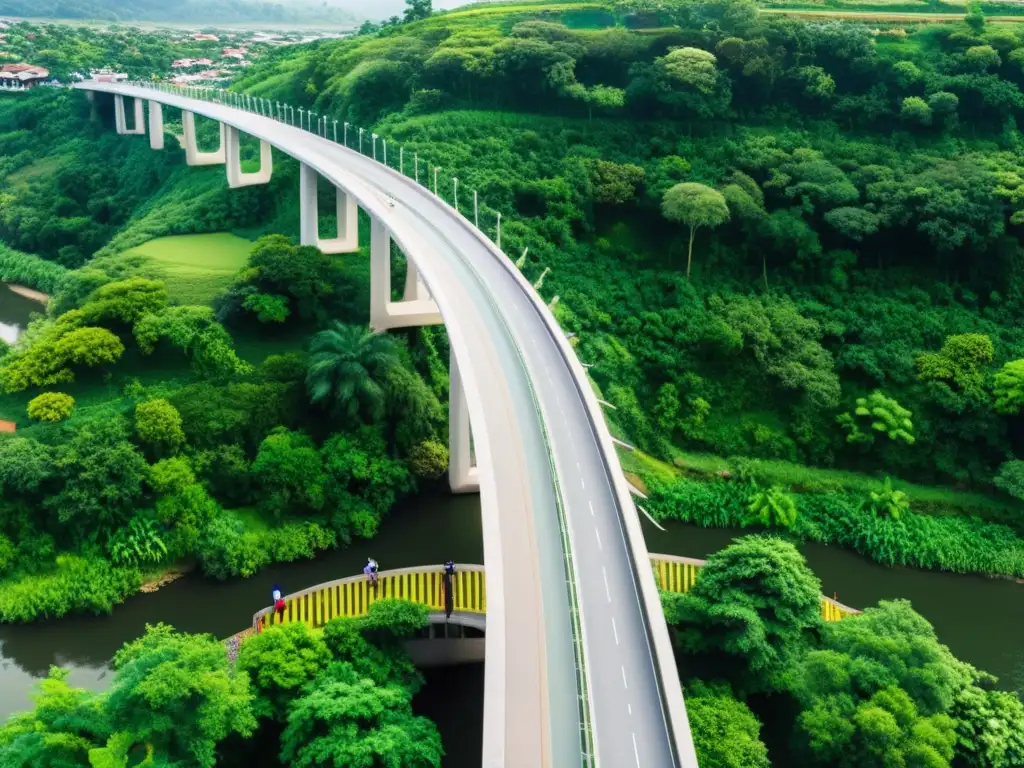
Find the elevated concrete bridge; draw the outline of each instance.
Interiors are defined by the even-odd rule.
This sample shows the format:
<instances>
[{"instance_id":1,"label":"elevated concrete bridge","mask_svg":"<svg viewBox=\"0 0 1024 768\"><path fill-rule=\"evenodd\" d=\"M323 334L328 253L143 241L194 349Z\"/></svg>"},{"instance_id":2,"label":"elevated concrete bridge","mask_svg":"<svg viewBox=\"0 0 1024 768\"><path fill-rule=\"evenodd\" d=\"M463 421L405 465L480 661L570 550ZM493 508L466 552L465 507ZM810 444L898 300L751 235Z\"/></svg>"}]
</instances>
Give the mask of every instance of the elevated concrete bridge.
<instances>
[{"instance_id":1,"label":"elevated concrete bridge","mask_svg":"<svg viewBox=\"0 0 1024 768\"><path fill-rule=\"evenodd\" d=\"M163 148L163 107L181 109L186 161L192 165L226 164L226 178L231 187L268 183L275 151L285 153L300 163L301 242L335 254L358 249L357 206L370 217L371 298L368 322L377 331L445 322L451 344L450 483L454 492L480 490L486 570L487 617L483 765L563 768L572 765L650 768L697 765L677 671L637 515L598 401L581 365L545 303L498 247L458 212L414 180L336 142L271 117L227 105L228 92L88 81L74 86L94 99L97 92L112 95L116 130L123 135L145 134L144 107L148 105L149 141L154 151ZM322 176L337 190L338 229L335 238L319 239L316 182ZM260 140L262 164L257 173L242 173L238 147L241 132ZM409 262L402 301L392 301L390 271L393 242ZM201 117L219 123L220 148L200 153L194 124Z\"/></svg>"}]
</instances>

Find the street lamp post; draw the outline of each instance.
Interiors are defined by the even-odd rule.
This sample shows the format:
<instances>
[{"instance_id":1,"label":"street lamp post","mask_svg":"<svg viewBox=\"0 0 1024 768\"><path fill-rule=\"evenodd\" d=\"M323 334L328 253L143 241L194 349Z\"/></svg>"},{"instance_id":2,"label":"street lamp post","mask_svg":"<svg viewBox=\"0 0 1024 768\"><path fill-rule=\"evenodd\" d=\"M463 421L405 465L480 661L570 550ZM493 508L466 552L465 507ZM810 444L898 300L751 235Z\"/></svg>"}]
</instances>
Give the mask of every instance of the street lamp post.
<instances>
[{"instance_id":1,"label":"street lamp post","mask_svg":"<svg viewBox=\"0 0 1024 768\"><path fill-rule=\"evenodd\" d=\"M387 165L387 146L386 139L382 138L383 150L383 162L386 167Z\"/></svg>"},{"instance_id":2,"label":"street lamp post","mask_svg":"<svg viewBox=\"0 0 1024 768\"><path fill-rule=\"evenodd\" d=\"M474 207L474 222L475 226L479 229L479 222L478 199L478 194L475 189L473 193Z\"/></svg>"},{"instance_id":3,"label":"street lamp post","mask_svg":"<svg viewBox=\"0 0 1024 768\"><path fill-rule=\"evenodd\" d=\"M359 153L362 154L363 138L365 130L364 128L359 128Z\"/></svg>"},{"instance_id":4,"label":"street lamp post","mask_svg":"<svg viewBox=\"0 0 1024 768\"><path fill-rule=\"evenodd\" d=\"M400 147L400 173L404 175L404 147Z\"/></svg>"},{"instance_id":5,"label":"street lamp post","mask_svg":"<svg viewBox=\"0 0 1024 768\"><path fill-rule=\"evenodd\" d=\"M295 108L290 106L289 108L291 112L291 124L294 128L295 122Z\"/></svg>"},{"instance_id":6,"label":"street lamp post","mask_svg":"<svg viewBox=\"0 0 1024 768\"><path fill-rule=\"evenodd\" d=\"M347 132L350 124L347 122L343 122L343 143L347 148Z\"/></svg>"},{"instance_id":7,"label":"street lamp post","mask_svg":"<svg viewBox=\"0 0 1024 768\"><path fill-rule=\"evenodd\" d=\"M418 184L419 181L418 174L418 152L414 152L414 166L415 172L414 171L415 180Z\"/></svg>"},{"instance_id":8,"label":"street lamp post","mask_svg":"<svg viewBox=\"0 0 1024 768\"><path fill-rule=\"evenodd\" d=\"M303 126L303 115L304 111L301 107L298 109L299 117L299 126L301 130Z\"/></svg>"},{"instance_id":9,"label":"street lamp post","mask_svg":"<svg viewBox=\"0 0 1024 768\"><path fill-rule=\"evenodd\" d=\"M497 225L496 244L499 249L501 248L501 215L499 211L497 214Z\"/></svg>"},{"instance_id":10,"label":"street lamp post","mask_svg":"<svg viewBox=\"0 0 1024 768\"><path fill-rule=\"evenodd\" d=\"M334 119L333 124L333 139L336 144L337 142L337 127L338 121Z\"/></svg>"},{"instance_id":11,"label":"street lamp post","mask_svg":"<svg viewBox=\"0 0 1024 768\"><path fill-rule=\"evenodd\" d=\"M376 152L376 140L378 139L378 135L376 133L372 133L372 153L374 161L378 160L377 159Z\"/></svg>"},{"instance_id":12,"label":"street lamp post","mask_svg":"<svg viewBox=\"0 0 1024 768\"><path fill-rule=\"evenodd\" d=\"M458 199L457 195L458 181L457 177L453 177L453 196L454 206L457 212L458 210Z\"/></svg>"},{"instance_id":13,"label":"street lamp post","mask_svg":"<svg viewBox=\"0 0 1024 768\"><path fill-rule=\"evenodd\" d=\"M434 167L434 192L435 196L438 196L438 174L441 167Z\"/></svg>"}]
</instances>

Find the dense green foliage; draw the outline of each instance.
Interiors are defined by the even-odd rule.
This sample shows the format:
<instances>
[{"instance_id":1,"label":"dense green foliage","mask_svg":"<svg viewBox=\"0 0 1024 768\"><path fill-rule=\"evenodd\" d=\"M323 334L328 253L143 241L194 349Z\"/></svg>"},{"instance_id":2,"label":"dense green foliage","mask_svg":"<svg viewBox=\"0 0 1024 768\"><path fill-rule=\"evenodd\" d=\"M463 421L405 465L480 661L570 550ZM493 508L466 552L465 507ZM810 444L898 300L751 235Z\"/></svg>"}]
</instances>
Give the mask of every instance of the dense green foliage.
<instances>
[{"instance_id":1,"label":"dense green foliage","mask_svg":"<svg viewBox=\"0 0 1024 768\"><path fill-rule=\"evenodd\" d=\"M149 626L142 637L126 644L115 656L113 679L108 692L98 694L70 687L65 670L53 668L34 696L36 707L0 725L0 763L7 768L123 768L128 765L175 766L179 768L262 765L366 765L439 766L444 753L435 724L413 714L410 701L423 682L400 644L427 625L427 610L423 606L380 601L362 619L335 619L320 634L299 623L269 629L244 644L236 665L231 665L224 644L207 635L183 634L166 625Z\"/></svg>"},{"instance_id":2,"label":"dense green foliage","mask_svg":"<svg viewBox=\"0 0 1024 768\"><path fill-rule=\"evenodd\" d=\"M839 487L810 489L791 498L795 508L792 525L784 526L789 534L799 539L839 545L853 549L883 564L947 570L965 573L988 573L1024 577L1024 545L1012 527L975 518L906 511L906 500L896 495L904 493L879 482L874 489L861 493L843 490ZM751 510L751 486L734 480L699 480L681 477L668 483L655 483L651 485L649 508L657 517L695 523L707 527L739 527L766 523L758 509Z\"/></svg>"},{"instance_id":3,"label":"dense green foliage","mask_svg":"<svg viewBox=\"0 0 1024 768\"><path fill-rule=\"evenodd\" d=\"M1014 123L1024 109L1021 74L1012 57L1022 42L1014 28L950 24L877 35L864 24L810 22L760 14L746 0L608 4L604 9L522 4L459 11L310 50L277 52L249 71L239 87L370 127L443 169L441 189L451 191L450 174L480 193L482 227L492 233L497 210L503 214L502 243L532 278L547 271L543 292L561 297L555 312L566 329L579 335L578 349L606 399L618 407L608 415L632 442L665 456L681 445L728 455L743 454L986 485L1020 440L1020 421L997 413L992 378L999 366L1023 356L1016 220L1019 154ZM876 391L913 430L893 426L884 445L870 414ZM690 210L674 199L686 190L701 191ZM681 273L694 234L693 280ZM959 339L977 340L981 354L957 345Z\"/></svg>"},{"instance_id":4,"label":"dense green foliage","mask_svg":"<svg viewBox=\"0 0 1024 768\"><path fill-rule=\"evenodd\" d=\"M768 764L757 731L772 755L772 764L812 766L925 765L935 768L958 766L1013 766L1024 758L1024 705L1017 695L993 691L994 678L956 659L937 639L931 625L904 601L885 602L839 622L824 623L819 613L820 583L791 544L773 538L745 537L709 559L689 594L662 594L665 613L675 638L681 674L686 678L692 719L713 730L695 739L702 766L756 766Z\"/></svg>"}]
</instances>

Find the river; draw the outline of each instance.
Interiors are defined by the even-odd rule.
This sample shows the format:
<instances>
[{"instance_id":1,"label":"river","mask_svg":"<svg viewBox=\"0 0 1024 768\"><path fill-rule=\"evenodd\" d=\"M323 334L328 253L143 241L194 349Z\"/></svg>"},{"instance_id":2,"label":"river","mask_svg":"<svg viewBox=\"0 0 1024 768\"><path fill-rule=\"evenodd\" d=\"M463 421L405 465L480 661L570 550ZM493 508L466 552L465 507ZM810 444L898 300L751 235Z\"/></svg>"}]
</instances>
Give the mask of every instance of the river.
<instances>
[{"instance_id":1,"label":"river","mask_svg":"<svg viewBox=\"0 0 1024 768\"><path fill-rule=\"evenodd\" d=\"M152 594L133 597L107 617L76 617L26 626L0 626L0 719L26 707L32 682L45 674L51 663L70 668L72 684L101 690L109 680L109 660L122 643L141 634L146 624L164 621L182 630L225 637L249 625L253 613L267 604L271 585L278 582L286 592L359 572L367 557L375 557L384 569L443 562L449 559L469 563L483 562L478 496L429 495L413 498L387 518L375 540L357 542L347 550L331 552L317 559L270 567L252 579L217 582L192 574ZM1008 581L904 569L886 569L847 551L810 544L802 548L810 565L822 580L824 592L859 608L883 599L905 597L936 626L940 639L959 657L1000 677L1002 686L1024 693L1024 587ZM478 765L482 716L483 665L474 665L463 669L430 671L427 687L416 701L417 710L438 722L449 754L445 766ZM712 530L674 523L663 533L645 520L644 529L649 551L703 558L727 545L740 531Z\"/></svg>"},{"instance_id":2,"label":"river","mask_svg":"<svg viewBox=\"0 0 1024 768\"><path fill-rule=\"evenodd\" d=\"M0 340L9 344L13 343L27 324L30 314L34 312L40 312L44 309L39 303L24 297L14 292L4 283L0 283Z\"/></svg>"}]
</instances>

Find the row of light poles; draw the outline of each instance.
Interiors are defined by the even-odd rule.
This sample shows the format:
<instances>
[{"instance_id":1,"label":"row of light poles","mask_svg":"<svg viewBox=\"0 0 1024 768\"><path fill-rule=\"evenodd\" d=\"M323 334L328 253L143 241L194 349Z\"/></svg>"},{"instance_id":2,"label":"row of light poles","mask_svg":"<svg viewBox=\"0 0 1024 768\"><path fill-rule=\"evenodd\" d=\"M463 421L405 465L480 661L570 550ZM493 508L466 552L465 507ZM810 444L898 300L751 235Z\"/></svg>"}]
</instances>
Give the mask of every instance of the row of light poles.
<instances>
[{"instance_id":1,"label":"row of light poles","mask_svg":"<svg viewBox=\"0 0 1024 768\"><path fill-rule=\"evenodd\" d=\"M176 92L191 98L224 104L231 107L244 110L312 133L338 144L338 124L342 125L342 136L341 145L349 149L348 136L350 128L358 131L358 153L363 154L365 129L343 121L334 120L327 116L262 97L257 97L221 88L216 89L189 85L182 86L166 83L139 83L144 86L167 92ZM387 166L387 139L371 131L371 153L374 161L378 161L377 144L379 139L382 147L382 163ZM479 203L477 191L473 190L473 223L479 229ZM439 191L439 174L441 167L433 166L433 194L442 200ZM496 211L495 245L501 248L501 213ZM452 176L453 203L459 213L458 192L458 178ZM420 159L415 151L413 165L415 182L420 183ZM404 147L399 147L399 172L404 176ZM427 164L428 172L432 166Z\"/></svg>"}]
</instances>

